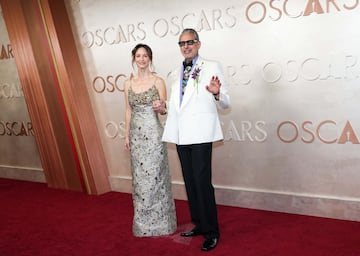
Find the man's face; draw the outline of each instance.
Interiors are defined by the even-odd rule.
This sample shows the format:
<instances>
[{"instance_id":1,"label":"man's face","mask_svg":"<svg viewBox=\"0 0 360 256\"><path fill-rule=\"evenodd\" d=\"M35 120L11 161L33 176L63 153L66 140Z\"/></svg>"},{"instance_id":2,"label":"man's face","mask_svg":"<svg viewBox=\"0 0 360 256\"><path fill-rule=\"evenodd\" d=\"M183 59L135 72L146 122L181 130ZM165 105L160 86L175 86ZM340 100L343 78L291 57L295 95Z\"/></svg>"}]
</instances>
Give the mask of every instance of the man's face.
<instances>
[{"instance_id":1,"label":"man's face","mask_svg":"<svg viewBox=\"0 0 360 256\"><path fill-rule=\"evenodd\" d=\"M201 43L195 39L194 35L191 33L184 33L179 39L179 44L180 50L186 61L190 61L198 55L198 50L200 49Z\"/></svg>"}]
</instances>

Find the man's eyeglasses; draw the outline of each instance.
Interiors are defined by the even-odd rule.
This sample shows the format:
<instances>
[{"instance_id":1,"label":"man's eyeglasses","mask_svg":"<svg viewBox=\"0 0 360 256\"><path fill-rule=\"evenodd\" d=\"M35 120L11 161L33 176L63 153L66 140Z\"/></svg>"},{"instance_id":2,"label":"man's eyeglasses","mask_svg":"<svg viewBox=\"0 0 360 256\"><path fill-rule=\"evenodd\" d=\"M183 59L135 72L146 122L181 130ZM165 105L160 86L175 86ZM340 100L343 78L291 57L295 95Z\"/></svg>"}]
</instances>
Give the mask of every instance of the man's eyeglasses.
<instances>
[{"instance_id":1,"label":"man's eyeglasses","mask_svg":"<svg viewBox=\"0 0 360 256\"><path fill-rule=\"evenodd\" d=\"M200 41L196 40L198 39L193 39L191 40L183 41L179 41L178 44L181 48L182 47L186 45L184 44L191 45L192 45Z\"/></svg>"}]
</instances>

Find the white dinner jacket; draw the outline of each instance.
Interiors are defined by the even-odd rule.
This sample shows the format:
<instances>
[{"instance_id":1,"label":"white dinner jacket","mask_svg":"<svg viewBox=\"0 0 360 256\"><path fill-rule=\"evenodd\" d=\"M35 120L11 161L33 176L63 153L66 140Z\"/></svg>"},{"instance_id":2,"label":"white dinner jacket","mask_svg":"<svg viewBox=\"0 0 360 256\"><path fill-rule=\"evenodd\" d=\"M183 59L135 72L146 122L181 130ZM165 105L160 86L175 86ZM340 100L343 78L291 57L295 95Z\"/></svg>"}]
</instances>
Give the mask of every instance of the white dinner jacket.
<instances>
[{"instance_id":1,"label":"white dinner jacket","mask_svg":"<svg viewBox=\"0 0 360 256\"><path fill-rule=\"evenodd\" d=\"M168 113L164 129L162 140L166 142L174 143L180 145L194 144L218 141L223 139L223 135L217 110L217 107L223 108L227 108L230 104L229 96L227 90L227 86L221 66L218 62L205 60L198 56L197 62L193 66L181 104L180 99L181 76L182 68L181 66L169 74L167 82L171 89L171 93L168 103ZM205 89L209 84L212 76L218 76L221 82L220 95L220 100L216 101L213 95ZM198 84L192 77L195 68L200 68L199 79Z\"/></svg>"}]
</instances>

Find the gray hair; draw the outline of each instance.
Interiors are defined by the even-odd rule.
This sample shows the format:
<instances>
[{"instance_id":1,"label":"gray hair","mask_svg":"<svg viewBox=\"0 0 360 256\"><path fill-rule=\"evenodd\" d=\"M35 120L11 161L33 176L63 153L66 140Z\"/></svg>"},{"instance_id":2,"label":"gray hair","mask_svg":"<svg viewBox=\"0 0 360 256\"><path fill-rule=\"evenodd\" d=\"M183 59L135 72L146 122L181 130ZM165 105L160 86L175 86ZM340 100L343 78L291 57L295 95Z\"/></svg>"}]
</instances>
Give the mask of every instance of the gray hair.
<instances>
[{"instance_id":1,"label":"gray hair","mask_svg":"<svg viewBox=\"0 0 360 256\"><path fill-rule=\"evenodd\" d=\"M199 36L196 30L195 30L191 28L185 28L181 33L179 37L179 38L184 34L189 33L193 34L196 40L200 41Z\"/></svg>"}]
</instances>

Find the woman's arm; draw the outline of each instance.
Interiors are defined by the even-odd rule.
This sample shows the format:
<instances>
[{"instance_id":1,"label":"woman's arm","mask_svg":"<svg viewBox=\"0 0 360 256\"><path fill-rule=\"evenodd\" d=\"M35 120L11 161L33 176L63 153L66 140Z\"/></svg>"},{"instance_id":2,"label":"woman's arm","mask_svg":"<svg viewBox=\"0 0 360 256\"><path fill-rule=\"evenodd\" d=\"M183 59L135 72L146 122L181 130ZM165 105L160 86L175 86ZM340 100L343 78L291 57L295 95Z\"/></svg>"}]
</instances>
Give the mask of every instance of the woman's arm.
<instances>
[{"instance_id":1,"label":"woman's arm","mask_svg":"<svg viewBox=\"0 0 360 256\"><path fill-rule=\"evenodd\" d=\"M131 108L129 104L128 97L128 89L130 84L130 80L126 80L124 84L124 88L125 104L125 142L124 146L126 150L130 150L130 124L131 112Z\"/></svg>"},{"instance_id":2,"label":"woman's arm","mask_svg":"<svg viewBox=\"0 0 360 256\"><path fill-rule=\"evenodd\" d=\"M155 85L158 91L160 99L158 103L153 104L153 107L154 111L163 115L167 113L166 106L167 94L165 82L163 78L158 77L158 78L156 81Z\"/></svg>"}]
</instances>

